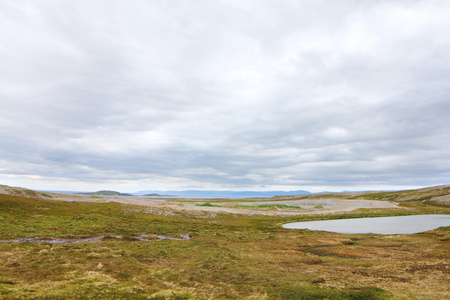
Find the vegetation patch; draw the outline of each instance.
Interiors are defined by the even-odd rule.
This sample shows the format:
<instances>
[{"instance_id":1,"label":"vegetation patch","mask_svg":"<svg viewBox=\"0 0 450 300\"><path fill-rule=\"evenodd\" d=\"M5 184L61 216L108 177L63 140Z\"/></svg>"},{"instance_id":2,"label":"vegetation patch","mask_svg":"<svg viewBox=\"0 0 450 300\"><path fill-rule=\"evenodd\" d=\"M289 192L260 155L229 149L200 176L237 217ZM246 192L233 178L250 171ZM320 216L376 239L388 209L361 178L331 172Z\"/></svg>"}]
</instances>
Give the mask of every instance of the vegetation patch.
<instances>
[{"instance_id":1,"label":"vegetation patch","mask_svg":"<svg viewBox=\"0 0 450 300\"><path fill-rule=\"evenodd\" d=\"M47 193L40 193L41 196L47 198L53 198L53 196Z\"/></svg>"},{"instance_id":2,"label":"vegetation patch","mask_svg":"<svg viewBox=\"0 0 450 300\"><path fill-rule=\"evenodd\" d=\"M221 207L220 205L212 204L209 202L205 202L207 203L200 204L196 204L196 206L209 207Z\"/></svg>"},{"instance_id":3,"label":"vegetation patch","mask_svg":"<svg viewBox=\"0 0 450 300\"><path fill-rule=\"evenodd\" d=\"M122 193L115 191L101 190L103 191L92 192L80 193L82 195L101 196L133 196L130 194L126 193Z\"/></svg>"},{"instance_id":4,"label":"vegetation patch","mask_svg":"<svg viewBox=\"0 0 450 300\"><path fill-rule=\"evenodd\" d=\"M234 207L239 208L258 208L275 209L302 209L300 208L302 207L293 205L277 204L262 204L260 205L237 205Z\"/></svg>"}]
</instances>

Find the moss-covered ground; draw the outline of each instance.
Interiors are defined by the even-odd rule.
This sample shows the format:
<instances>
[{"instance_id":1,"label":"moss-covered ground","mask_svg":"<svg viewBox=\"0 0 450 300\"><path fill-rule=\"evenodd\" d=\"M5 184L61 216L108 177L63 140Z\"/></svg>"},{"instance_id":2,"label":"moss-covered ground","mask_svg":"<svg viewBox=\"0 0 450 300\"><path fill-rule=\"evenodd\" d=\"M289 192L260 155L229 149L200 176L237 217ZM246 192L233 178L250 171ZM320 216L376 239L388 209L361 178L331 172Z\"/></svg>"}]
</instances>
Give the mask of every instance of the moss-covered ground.
<instances>
[{"instance_id":1,"label":"moss-covered ground","mask_svg":"<svg viewBox=\"0 0 450 300\"><path fill-rule=\"evenodd\" d=\"M8 195L0 195L0 240L30 237L75 238L108 236L97 242L69 243L64 244L0 242L0 299L391 299L449 299L450 268L449 227L412 235L353 235L303 230L288 230L281 227L283 223L324 218L336 218L431 213L450 213L450 209L429 204L420 199L412 199L401 203L408 210L402 211L385 209L356 211L325 216L308 216L284 217L229 215L192 215L187 211L176 211L166 208L147 210L143 207L113 203L95 203L67 202ZM134 239L133 235L154 234L175 237L190 234L190 240L157 240L145 242Z\"/></svg>"}]
</instances>

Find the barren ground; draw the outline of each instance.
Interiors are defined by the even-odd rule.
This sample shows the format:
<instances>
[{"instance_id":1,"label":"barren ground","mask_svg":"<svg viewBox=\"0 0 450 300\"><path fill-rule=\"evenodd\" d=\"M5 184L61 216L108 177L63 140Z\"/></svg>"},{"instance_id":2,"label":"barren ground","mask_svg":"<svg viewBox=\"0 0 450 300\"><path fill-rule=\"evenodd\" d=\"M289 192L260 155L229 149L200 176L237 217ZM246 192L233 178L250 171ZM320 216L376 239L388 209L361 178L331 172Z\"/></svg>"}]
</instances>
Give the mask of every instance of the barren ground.
<instances>
[{"instance_id":1,"label":"barren ground","mask_svg":"<svg viewBox=\"0 0 450 300\"><path fill-rule=\"evenodd\" d=\"M172 199L141 197L114 197L108 196L100 198L98 197L61 195L55 200L105 203L110 202L115 202L161 208L170 208L178 210L195 211L201 211L217 213L225 213L255 215L276 215L281 216L286 215L315 214L330 214L339 212L350 211L362 208L397 208L397 205L387 201L373 200L347 200L327 198L299 200L279 199L268 198L226 199ZM206 203L213 203L218 206L200 206ZM285 205L285 208L279 208L275 205ZM257 207L261 205L271 206L273 207Z\"/></svg>"}]
</instances>

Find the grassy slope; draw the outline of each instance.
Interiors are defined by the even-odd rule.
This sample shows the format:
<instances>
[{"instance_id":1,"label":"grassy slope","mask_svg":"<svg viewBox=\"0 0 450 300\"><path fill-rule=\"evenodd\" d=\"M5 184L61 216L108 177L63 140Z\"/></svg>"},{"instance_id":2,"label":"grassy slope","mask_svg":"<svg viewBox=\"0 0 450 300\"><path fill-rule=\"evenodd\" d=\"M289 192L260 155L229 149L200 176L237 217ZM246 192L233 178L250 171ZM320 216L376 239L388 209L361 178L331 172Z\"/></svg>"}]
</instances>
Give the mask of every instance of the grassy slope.
<instances>
[{"instance_id":1,"label":"grassy slope","mask_svg":"<svg viewBox=\"0 0 450 300\"><path fill-rule=\"evenodd\" d=\"M249 198L245 199L245 202L259 202L266 201L271 202L291 200L306 200L329 199L354 200L372 200L389 201L397 203L406 202L428 204L435 206L450 207L450 201L447 201L446 206L444 202L435 201L442 197L450 198L450 185L444 186L437 186L413 190L395 191L379 191L357 192L346 192L336 193L332 192L290 196L277 196L270 198ZM208 203L212 204L229 203L235 203L242 202L242 199L207 199ZM176 202L185 203L199 202L199 199L176 199Z\"/></svg>"},{"instance_id":2,"label":"grassy slope","mask_svg":"<svg viewBox=\"0 0 450 300\"><path fill-rule=\"evenodd\" d=\"M147 208L113 203L84 203L53 201L6 195L0 195L0 239L41 236L46 237L79 237L121 234L127 238L105 240L101 243L40 244L24 243L0 243L0 298L13 299L232 299L385 299L390 297L400 299L442 299L450 297L448 287L449 247L450 233L448 227L421 234L392 236L349 235L303 230L288 230L280 228L281 223L317 218L305 216L284 218L278 217L250 217L226 215L211 218L207 215L194 217L185 212L177 212L167 209L149 212ZM145 233L154 233L172 236L189 233L193 238L188 241L170 241L138 242L126 237ZM406 213L449 213L449 208L432 206L420 199L412 199L402 204L410 209ZM384 209L377 212L361 210L353 213L328 216L334 218L395 214L399 212Z\"/></svg>"},{"instance_id":3,"label":"grassy slope","mask_svg":"<svg viewBox=\"0 0 450 300\"><path fill-rule=\"evenodd\" d=\"M333 198L350 200L355 199L378 200L401 202L408 201L431 201L435 198L441 196L446 196L450 195L450 184L445 186L438 186L430 187L419 189L412 190L394 191L382 191L360 192L327 193L321 193L295 196L292 198L299 199L331 198Z\"/></svg>"}]
</instances>

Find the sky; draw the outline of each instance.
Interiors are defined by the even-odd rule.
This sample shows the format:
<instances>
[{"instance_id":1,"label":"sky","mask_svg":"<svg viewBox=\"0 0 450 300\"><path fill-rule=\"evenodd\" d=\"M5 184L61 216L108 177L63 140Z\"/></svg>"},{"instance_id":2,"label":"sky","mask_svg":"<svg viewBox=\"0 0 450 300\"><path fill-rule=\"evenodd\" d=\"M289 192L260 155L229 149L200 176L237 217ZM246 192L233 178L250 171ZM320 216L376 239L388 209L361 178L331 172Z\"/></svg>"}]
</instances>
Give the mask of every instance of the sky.
<instances>
[{"instance_id":1,"label":"sky","mask_svg":"<svg viewBox=\"0 0 450 300\"><path fill-rule=\"evenodd\" d=\"M144 190L308 190L313 192L350 190L409 189L450 183L450 1L397 1L223 0L144 1L56 0L11 1L0 0L0 184L46 190L68 190L91 191L107 189L129 192Z\"/></svg>"}]
</instances>

